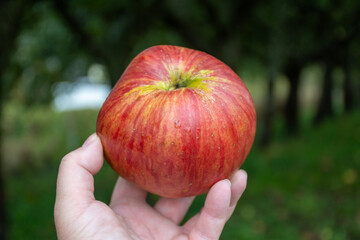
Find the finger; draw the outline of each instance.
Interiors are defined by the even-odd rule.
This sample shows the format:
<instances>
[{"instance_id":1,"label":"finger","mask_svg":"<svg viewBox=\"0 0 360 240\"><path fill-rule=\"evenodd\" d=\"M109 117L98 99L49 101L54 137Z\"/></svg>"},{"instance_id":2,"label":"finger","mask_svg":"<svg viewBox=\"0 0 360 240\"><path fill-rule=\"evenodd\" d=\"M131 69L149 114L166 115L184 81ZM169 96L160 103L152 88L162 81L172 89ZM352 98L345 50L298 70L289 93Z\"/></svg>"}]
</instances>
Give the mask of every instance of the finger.
<instances>
[{"instance_id":1,"label":"finger","mask_svg":"<svg viewBox=\"0 0 360 240\"><path fill-rule=\"evenodd\" d=\"M83 206L95 200L94 199L94 181L93 177L101 168L103 164L103 151L101 143L97 135L93 133L86 141L82 147L66 155L61 161L58 174L56 196L56 207L61 203L62 207L67 207L62 203L71 203L71 208Z\"/></svg>"},{"instance_id":2,"label":"finger","mask_svg":"<svg viewBox=\"0 0 360 240\"><path fill-rule=\"evenodd\" d=\"M160 198L155 205L154 208L156 210L164 216L175 223L175 224L179 224L181 222L192 203L194 199L194 197L187 197L185 198L172 199L166 198Z\"/></svg>"},{"instance_id":3,"label":"finger","mask_svg":"<svg viewBox=\"0 0 360 240\"><path fill-rule=\"evenodd\" d=\"M246 188L247 182L247 173L243 170L239 170L231 177L230 182L231 180L231 197L230 206L227 213L227 219L229 219L234 211L236 207L236 205L238 201L242 195Z\"/></svg>"},{"instance_id":4,"label":"finger","mask_svg":"<svg viewBox=\"0 0 360 240\"><path fill-rule=\"evenodd\" d=\"M211 188L205 201L205 204L193 228L190 232L190 239L219 239L220 236L227 219L227 212L229 208L231 197L231 184L229 180L225 179L218 182Z\"/></svg>"},{"instance_id":5,"label":"finger","mask_svg":"<svg viewBox=\"0 0 360 240\"><path fill-rule=\"evenodd\" d=\"M182 228L183 228L183 230L186 234L190 234L191 231L194 227L198 221L199 218L202 210L201 211L192 217L184 224Z\"/></svg>"},{"instance_id":6,"label":"finger","mask_svg":"<svg viewBox=\"0 0 360 240\"><path fill-rule=\"evenodd\" d=\"M115 185L111 199L110 204L111 207L116 207L116 205L125 201L145 201L145 200L147 193L146 191L131 183L120 177L119 177Z\"/></svg>"},{"instance_id":7,"label":"finger","mask_svg":"<svg viewBox=\"0 0 360 240\"><path fill-rule=\"evenodd\" d=\"M228 209L227 216L227 220L230 218L235 208L237 203L245 189L247 184L247 173L243 170L239 170L230 178L231 184L231 196L230 205ZM195 225L198 220L200 213L198 213L189 220L184 226L184 231L188 233L190 232L190 231Z\"/></svg>"}]
</instances>

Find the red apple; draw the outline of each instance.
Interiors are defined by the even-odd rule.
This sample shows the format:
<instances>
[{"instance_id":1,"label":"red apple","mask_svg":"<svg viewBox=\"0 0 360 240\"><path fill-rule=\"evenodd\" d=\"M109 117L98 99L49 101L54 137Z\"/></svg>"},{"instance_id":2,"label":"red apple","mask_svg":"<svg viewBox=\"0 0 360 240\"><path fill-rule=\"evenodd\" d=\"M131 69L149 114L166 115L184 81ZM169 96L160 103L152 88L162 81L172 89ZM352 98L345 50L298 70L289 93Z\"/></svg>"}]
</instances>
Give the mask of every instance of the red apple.
<instances>
[{"instance_id":1,"label":"red apple","mask_svg":"<svg viewBox=\"0 0 360 240\"><path fill-rule=\"evenodd\" d=\"M164 197L176 198L206 193L213 184L222 179L228 178L242 165L250 150L254 139L256 127L256 114L253 102L248 90L239 77L224 63L206 53L182 47L163 45L148 48L135 57L120 78L103 105L99 113L97 121L97 133L101 140L107 160L111 166L120 176L146 190Z\"/></svg>"}]
</instances>

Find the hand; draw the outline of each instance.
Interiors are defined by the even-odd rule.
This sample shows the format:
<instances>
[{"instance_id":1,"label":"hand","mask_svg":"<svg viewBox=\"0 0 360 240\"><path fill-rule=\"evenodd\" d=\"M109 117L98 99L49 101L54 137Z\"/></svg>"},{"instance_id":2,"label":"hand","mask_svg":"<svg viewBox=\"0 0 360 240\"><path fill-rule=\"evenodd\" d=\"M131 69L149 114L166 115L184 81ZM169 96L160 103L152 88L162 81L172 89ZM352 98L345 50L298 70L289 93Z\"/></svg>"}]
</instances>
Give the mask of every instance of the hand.
<instances>
[{"instance_id":1,"label":"hand","mask_svg":"<svg viewBox=\"0 0 360 240\"><path fill-rule=\"evenodd\" d=\"M247 176L244 170L237 171L230 180L218 181L209 191L202 210L183 225L179 226L194 198L192 197L177 199L160 198L153 208L145 202L147 192L119 177L114 189L109 206L102 202L95 200L94 195L94 175L100 170L103 164L103 151L101 143L97 135L93 134L87 140L82 147L70 153L63 158L60 165L58 176L55 209L55 223L59 239L167 239L218 239L226 222L234 211L236 204L246 187Z\"/></svg>"}]
</instances>

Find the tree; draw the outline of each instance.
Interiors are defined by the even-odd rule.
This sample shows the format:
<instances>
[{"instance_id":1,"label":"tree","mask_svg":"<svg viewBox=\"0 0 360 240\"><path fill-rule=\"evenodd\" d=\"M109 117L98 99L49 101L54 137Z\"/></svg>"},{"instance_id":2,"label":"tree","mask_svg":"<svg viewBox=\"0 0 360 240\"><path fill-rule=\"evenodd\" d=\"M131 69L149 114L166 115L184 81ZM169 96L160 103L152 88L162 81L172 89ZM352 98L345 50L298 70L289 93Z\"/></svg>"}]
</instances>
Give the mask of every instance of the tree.
<instances>
[{"instance_id":1,"label":"tree","mask_svg":"<svg viewBox=\"0 0 360 240\"><path fill-rule=\"evenodd\" d=\"M8 82L3 79L3 74L9 63L9 60L14 47L15 39L18 35L20 31L21 27L21 22L25 12L25 10L30 4L29 2L21 0L11 1L2 1L2 6L0 9L0 35L2 40L0 42L0 81L1 79L0 88L0 121L2 118L2 110L3 104L7 94L7 89L11 88L11 85L14 85L14 82ZM7 227L7 223L6 202L6 194L4 186L4 180L2 166L2 154L0 151L0 239L7 239L6 231ZM2 142L2 130L0 127L0 145Z\"/></svg>"}]
</instances>

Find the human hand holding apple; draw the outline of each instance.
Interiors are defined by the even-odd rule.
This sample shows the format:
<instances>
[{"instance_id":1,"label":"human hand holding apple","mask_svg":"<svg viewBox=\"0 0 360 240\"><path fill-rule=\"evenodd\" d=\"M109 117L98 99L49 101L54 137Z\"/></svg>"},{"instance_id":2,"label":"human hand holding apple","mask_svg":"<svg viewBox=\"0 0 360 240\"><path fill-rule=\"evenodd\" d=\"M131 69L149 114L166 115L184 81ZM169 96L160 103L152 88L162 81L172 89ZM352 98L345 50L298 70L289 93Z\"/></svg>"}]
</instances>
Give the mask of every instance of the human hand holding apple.
<instances>
[{"instance_id":1,"label":"human hand holding apple","mask_svg":"<svg viewBox=\"0 0 360 240\"><path fill-rule=\"evenodd\" d=\"M221 180L212 186L207 196L202 210L182 225L179 224L190 206L194 197L180 198L160 198L153 207L146 203L146 191L134 185L119 177L114 189L109 205L94 199L94 180L93 175L97 174L103 165L103 147L95 133L86 140L83 146L68 154L62 159L58 173L54 214L58 239L149 239L164 240L175 239L179 240L192 239L218 239L226 222L231 216L240 197L246 186L247 176L243 170L237 170L230 180Z\"/></svg>"},{"instance_id":2,"label":"human hand holding apple","mask_svg":"<svg viewBox=\"0 0 360 240\"><path fill-rule=\"evenodd\" d=\"M181 47L164 45L148 48L133 59L113 89L99 112L97 123L97 133L101 140L107 160L111 166L120 176L146 190L164 197L174 198L198 195L207 192L216 182L230 177L241 166L248 154L254 141L256 126L256 114L253 102L249 92L243 82L227 65L215 58L203 52Z\"/></svg>"},{"instance_id":3,"label":"human hand holding apple","mask_svg":"<svg viewBox=\"0 0 360 240\"><path fill-rule=\"evenodd\" d=\"M103 142L94 134L85 142L83 146L64 157L60 165L58 177L55 210L55 223L59 239L119 239L218 239L225 224L232 214L239 199L246 186L247 176L245 172L237 169L242 163L250 150L255 135L255 112L252 100L245 86L232 70L218 60L204 53L188 49L171 46L156 46L145 51L137 56L124 73L106 101L99 114L97 125L97 132ZM95 199L94 194L94 175L101 169L103 161L103 148L110 164L119 174L136 185L131 183L119 176L109 206ZM175 198L200 194L209 191L203 209L182 226L178 226L192 202L193 197ZM145 200L147 190L163 196L152 208Z\"/></svg>"}]
</instances>

